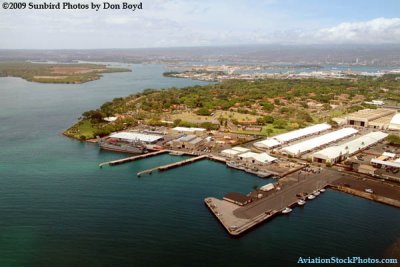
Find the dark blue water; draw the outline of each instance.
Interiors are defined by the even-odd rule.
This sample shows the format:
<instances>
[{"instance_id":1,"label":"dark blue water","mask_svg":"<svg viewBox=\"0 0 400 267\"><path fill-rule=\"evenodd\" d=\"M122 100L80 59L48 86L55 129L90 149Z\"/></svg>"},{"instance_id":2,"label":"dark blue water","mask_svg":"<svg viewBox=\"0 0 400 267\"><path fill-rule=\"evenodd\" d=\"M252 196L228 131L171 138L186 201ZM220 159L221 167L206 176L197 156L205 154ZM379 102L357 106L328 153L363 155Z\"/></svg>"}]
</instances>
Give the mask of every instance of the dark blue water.
<instances>
[{"instance_id":1,"label":"dark blue water","mask_svg":"<svg viewBox=\"0 0 400 267\"><path fill-rule=\"evenodd\" d=\"M208 196L222 197L228 191L250 192L254 185L262 185L268 182L242 172L231 170L216 162L202 161L176 169L137 178L136 173L141 170L182 159L176 156L164 155L113 167L98 168L98 163L125 156L117 153L100 152L95 145L82 143L63 137L60 133L77 119L83 111L94 108L115 97L127 95L148 88L182 86L201 83L187 80L162 77L163 67L156 65L135 65L132 73L109 74L99 81L78 85L51 85L30 83L16 78L0 78L0 266L227 266L293 266L300 256L381 256L389 245L400 236L400 212L394 208L336 192L330 191L287 216L280 216L237 239L229 237L203 204L203 199Z\"/></svg>"}]
</instances>

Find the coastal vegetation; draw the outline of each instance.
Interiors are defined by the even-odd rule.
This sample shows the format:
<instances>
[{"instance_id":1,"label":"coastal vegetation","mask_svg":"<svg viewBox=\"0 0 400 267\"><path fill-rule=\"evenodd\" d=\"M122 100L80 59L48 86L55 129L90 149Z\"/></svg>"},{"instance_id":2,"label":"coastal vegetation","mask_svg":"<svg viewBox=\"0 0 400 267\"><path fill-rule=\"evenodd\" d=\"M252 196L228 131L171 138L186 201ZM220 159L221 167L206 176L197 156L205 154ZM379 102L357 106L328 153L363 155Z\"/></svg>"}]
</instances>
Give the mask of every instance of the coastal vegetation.
<instances>
[{"instance_id":1,"label":"coastal vegetation","mask_svg":"<svg viewBox=\"0 0 400 267\"><path fill-rule=\"evenodd\" d=\"M73 84L82 83L99 79L103 73L124 72L130 71L129 69L121 68L110 68L105 65L97 64L53 64L41 63L19 62L0 62L0 77L19 77L28 81L43 83L60 83Z\"/></svg>"},{"instance_id":2,"label":"coastal vegetation","mask_svg":"<svg viewBox=\"0 0 400 267\"><path fill-rule=\"evenodd\" d=\"M335 125L331 118L365 108L374 108L364 102L376 99L383 99L388 103L395 103L400 101L400 81L397 76L386 75L380 78L360 77L353 79L293 79L289 80L281 79L264 79L248 81L240 80L228 80L220 83L203 86L193 86L180 89L176 88L163 89L159 90L147 89L140 93L121 98L117 98L104 104L96 110L85 112L78 123L67 130L65 134L74 138L83 139L93 138L97 135L101 136L119 130L128 128L139 123L157 126L195 126L210 129L266 136L270 136L320 122L330 122ZM114 116L118 119L113 122L108 122L103 119L110 116Z\"/></svg>"}]
</instances>

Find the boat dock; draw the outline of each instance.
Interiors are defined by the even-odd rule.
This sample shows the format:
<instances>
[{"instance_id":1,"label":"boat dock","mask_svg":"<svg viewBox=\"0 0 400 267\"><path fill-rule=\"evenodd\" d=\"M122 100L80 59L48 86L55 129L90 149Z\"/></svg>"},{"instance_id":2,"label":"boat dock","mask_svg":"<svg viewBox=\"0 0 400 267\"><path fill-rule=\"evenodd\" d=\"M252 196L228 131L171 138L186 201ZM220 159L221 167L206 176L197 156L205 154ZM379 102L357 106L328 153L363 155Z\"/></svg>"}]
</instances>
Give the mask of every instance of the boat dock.
<instances>
[{"instance_id":1,"label":"boat dock","mask_svg":"<svg viewBox=\"0 0 400 267\"><path fill-rule=\"evenodd\" d=\"M381 182L376 180L363 178L332 169L326 168L316 173L303 170L292 173L280 179L273 190L266 192L258 190L251 192L249 196L253 201L248 204L241 206L225 200L209 197L203 199L206 205L230 235L237 236L263 222L277 215L280 215L285 208L292 208L298 206L298 200L302 199L306 201L305 208L307 207L307 202L317 201L318 197L323 197L324 193L321 193L312 200L306 197L323 188L329 188L353 195L396 207L400 207L400 186ZM279 191L276 187L279 186Z\"/></svg>"},{"instance_id":2,"label":"boat dock","mask_svg":"<svg viewBox=\"0 0 400 267\"><path fill-rule=\"evenodd\" d=\"M208 158L208 156L206 155L201 155L196 157L195 157L172 163L165 165L160 166L145 170L138 172L137 175L139 177L144 174L150 174L155 171L163 171L171 169L177 167L181 166L198 161L204 159Z\"/></svg>"},{"instance_id":3,"label":"boat dock","mask_svg":"<svg viewBox=\"0 0 400 267\"><path fill-rule=\"evenodd\" d=\"M100 169L102 166L109 165L111 166L116 165L122 164L128 162L134 161L140 159L146 158L162 154L168 153L171 151L169 150L158 150L160 151L156 151L144 154L137 155L129 157L111 161L100 163L99 165Z\"/></svg>"},{"instance_id":4,"label":"boat dock","mask_svg":"<svg viewBox=\"0 0 400 267\"><path fill-rule=\"evenodd\" d=\"M338 177L336 172L332 171L327 171L317 174L308 174L304 173L300 176L296 173L290 175L280 180L280 190L275 189L267 192L258 191L252 192L252 196L257 196L262 193L262 198L255 197L251 203L241 206L227 201L209 197L204 200L205 204L228 232L231 235L237 236L259 224L281 213L287 207L292 207L296 206L300 193L304 197L311 194L315 191L326 187L340 177ZM308 201L317 201L315 200L305 200Z\"/></svg>"}]
</instances>

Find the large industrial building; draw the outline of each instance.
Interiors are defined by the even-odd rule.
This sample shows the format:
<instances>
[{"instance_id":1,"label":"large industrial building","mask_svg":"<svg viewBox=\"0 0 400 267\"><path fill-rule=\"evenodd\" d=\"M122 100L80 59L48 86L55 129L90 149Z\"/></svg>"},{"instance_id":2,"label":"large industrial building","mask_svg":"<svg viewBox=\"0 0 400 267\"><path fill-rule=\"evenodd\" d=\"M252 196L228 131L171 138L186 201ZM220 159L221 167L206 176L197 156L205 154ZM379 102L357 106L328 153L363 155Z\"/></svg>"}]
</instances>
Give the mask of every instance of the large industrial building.
<instances>
[{"instance_id":1,"label":"large industrial building","mask_svg":"<svg viewBox=\"0 0 400 267\"><path fill-rule=\"evenodd\" d=\"M109 136L111 138L116 139L127 142L132 142L139 141L148 144L153 144L163 139L165 137L161 135L148 134L136 132L117 132L119 133L114 133Z\"/></svg>"},{"instance_id":2,"label":"large industrial building","mask_svg":"<svg viewBox=\"0 0 400 267\"><path fill-rule=\"evenodd\" d=\"M388 134L379 131L377 132L372 132L362 136L358 138L342 144L341 145L329 147L320 151L313 153L312 158L314 162L325 163L329 163L333 164L341 161L379 142L388 136Z\"/></svg>"},{"instance_id":3,"label":"large industrial building","mask_svg":"<svg viewBox=\"0 0 400 267\"><path fill-rule=\"evenodd\" d=\"M396 110L392 109L379 108L375 109L365 109L357 111L358 112L351 113L345 116L332 119L340 125L351 125L363 127L369 127L377 129L381 129L383 130L388 128L390 123L392 119L396 114Z\"/></svg>"},{"instance_id":4,"label":"large industrial building","mask_svg":"<svg viewBox=\"0 0 400 267\"><path fill-rule=\"evenodd\" d=\"M170 140L169 144L172 148L176 149L180 149L184 148L189 149L194 149L196 148L204 142L204 139L195 135L184 135L179 138L171 141Z\"/></svg>"},{"instance_id":5,"label":"large industrial building","mask_svg":"<svg viewBox=\"0 0 400 267\"><path fill-rule=\"evenodd\" d=\"M286 143L300 139L314 134L318 134L325 131L330 129L331 127L329 124L323 123L296 130L286 133L275 136L271 138L268 138L262 141L258 142L255 143L254 146L261 149L271 149L282 145Z\"/></svg>"},{"instance_id":6,"label":"large industrial building","mask_svg":"<svg viewBox=\"0 0 400 267\"><path fill-rule=\"evenodd\" d=\"M172 129L174 132L181 133L187 133L185 134L189 133L193 134L202 133L207 130L203 128L186 127L176 127Z\"/></svg>"},{"instance_id":7,"label":"large industrial building","mask_svg":"<svg viewBox=\"0 0 400 267\"><path fill-rule=\"evenodd\" d=\"M235 147L234 147L227 149L221 151L221 155L226 157L229 158L233 158L239 155L240 154L245 153L250 151L250 149L245 148L237 146Z\"/></svg>"},{"instance_id":8,"label":"large industrial building","mask_svg":"<svg viewBox=\"0 0 400 267\"><path fill-rule=\"evenodd\" d=\"M248 163L259 164L266 164L271 163L277 161L277 158L271 156L266 153L260 153L250 152L251 151L238 155L238 158L243 161Z\"/></svg>"},{"instance_id":9,"label":"large industrial building","mask_svg":"<svg viewBox=\"0 0 400 267\"><path fill-rule=\"evenodd\" d=\"M258 153L250 151L250 149L245 148L237 146L232 148L221 151L221 155L228 158L233 159L239 160L246 163L259 164L266 164L271 163L277 161L277 158L273 157L266 153Z\"/></svg>"},{"instance_id":10,"label":"large industrial building","mask_svg":"<svg viewBox=\"0 0 400 267\"><path fill-rule=\"evenodd\" d=\"M298 143L282 148L280 152L293 156L298 156L316 149L328 144L332 143L353 135L359 131L353 128L344 128L339 130L332 132Z\"/></svg>"},{"instance_id":11,"label":"large industrial building","mask_svg":"<svg viewBox=\"0 0 400 267\"><path fill-rule=\"evenodd\" d=\"M394 130L399 131L400 129L400 114L398 113L396 113L392 118L389 124L388 129L390 130Z\"/></svg>"}]
</instances>

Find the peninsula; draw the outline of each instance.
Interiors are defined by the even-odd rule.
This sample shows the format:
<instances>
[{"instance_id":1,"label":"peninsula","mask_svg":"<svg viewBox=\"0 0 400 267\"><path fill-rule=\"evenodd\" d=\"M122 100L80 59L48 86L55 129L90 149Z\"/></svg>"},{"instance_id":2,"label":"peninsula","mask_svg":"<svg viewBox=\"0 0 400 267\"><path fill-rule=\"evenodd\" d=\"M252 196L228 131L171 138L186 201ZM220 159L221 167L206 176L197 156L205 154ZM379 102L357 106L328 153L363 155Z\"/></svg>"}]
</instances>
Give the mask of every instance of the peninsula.
<instances>
[{"instance_id":1,"label":"peninsula","mask_svg":"<svg viewBox=\"0 0 400 267\"><path fill-rule=\"evenodd\" d=\"M327 122L336 123L330 120L335 117L366 108L376 108L371 101L377 98L385 98L387 104L394 104L400 102L400 81L396 75L385 75L381 77L355 77L351 79L273 79L239 80L228 80L215 84L178 89L174 88L159 90L148 90L123 98L118 98L103 104L100 108L83 113L81 120L64 132L68 136L80 140L84 140L107 135L113 132L122 130L142 124L153 126L170 126L201 127L209 129L261 136L270 136L307 126L314 123ZM108 117L115 118L110 121Z\"/></svg>"},{"instance_id":2,"label":"peninsula","mask_svg":"<svg viewBox=\"0 0 400 267\"><path fill-rule=\"evenodd\" d=\"M0 77L19 77L25 80L33 82L44 83L78 84L87 82L97 80L105 73L124 72L130 72L130 69L122 68L111 68L102 64L53 64L43 63L21 62L0 62Z\"/></svg>"}]
</instances>

